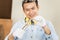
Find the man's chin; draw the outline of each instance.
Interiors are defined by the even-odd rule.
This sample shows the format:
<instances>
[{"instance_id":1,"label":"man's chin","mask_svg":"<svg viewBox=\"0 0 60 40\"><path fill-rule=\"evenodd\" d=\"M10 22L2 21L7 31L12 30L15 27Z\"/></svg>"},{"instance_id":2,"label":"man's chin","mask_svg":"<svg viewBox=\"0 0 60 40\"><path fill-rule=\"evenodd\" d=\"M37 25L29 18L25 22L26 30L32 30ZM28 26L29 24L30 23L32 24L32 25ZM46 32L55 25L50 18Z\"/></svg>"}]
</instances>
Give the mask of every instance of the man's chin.
<instances>
[{"instance_id":1,"label":"man's chin","mask_svg":"<svg viewBox=\"0 0 60 40\"><path fill-rule=\"evenodd\" d=\"M29 17L30 19L34 17L35 16L31 16Z\"/></svg>"}]
</instances>

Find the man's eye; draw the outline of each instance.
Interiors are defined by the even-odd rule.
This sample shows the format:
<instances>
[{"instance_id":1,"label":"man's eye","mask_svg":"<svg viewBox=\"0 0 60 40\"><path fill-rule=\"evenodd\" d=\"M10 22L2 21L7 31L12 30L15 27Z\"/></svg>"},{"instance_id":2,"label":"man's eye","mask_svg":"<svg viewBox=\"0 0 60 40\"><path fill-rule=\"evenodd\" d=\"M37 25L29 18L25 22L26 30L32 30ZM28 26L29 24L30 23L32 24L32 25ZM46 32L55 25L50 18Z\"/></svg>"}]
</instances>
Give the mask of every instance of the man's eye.
<instances>
[{"instance_id":1,"label":"man's eye","mask_svg":"<svg viewBox=\"0 0 60 40\"><path fill-rule=\"evenodd\" d=\"M26 9L26 11L29 11L29 9Z\"/></svg>"},{"instance_id":2,"label":"man's eye","mask_svg":"<svg viewBox=\"0 0 60 40\"><path fill-rule=\"evenodd\" d=\"M33 11L35 8L32 8Z\"/></svg>"}]
</instances>

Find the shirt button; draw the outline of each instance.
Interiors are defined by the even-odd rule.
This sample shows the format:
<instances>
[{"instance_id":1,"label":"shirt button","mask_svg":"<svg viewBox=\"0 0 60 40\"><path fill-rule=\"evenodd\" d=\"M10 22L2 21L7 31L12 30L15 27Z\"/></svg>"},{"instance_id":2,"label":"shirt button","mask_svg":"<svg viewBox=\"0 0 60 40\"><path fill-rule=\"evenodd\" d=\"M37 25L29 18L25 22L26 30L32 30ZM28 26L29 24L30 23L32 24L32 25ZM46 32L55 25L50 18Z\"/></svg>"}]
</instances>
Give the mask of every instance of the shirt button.
<instances>
[{"instance_id":1,"label":"shirt button","mask_svg":"<svg viewBox=\"0 0 60 40\"><path fill-rule=\"evenodd\" d=\"M42 29L39 30L42 31Z\"/></svg>"},{"instance_id":2,"label":"shirt button","mask_svg":"<svg viewBox=\"0 0 60 40\"><path fill-rule=\"evenodd\" d=\"M31 37L32 39L32 36Z\"/></svg>"},{"instance_id":3,"label":"shirt button","mask_svg":"<svg viewBox=\"0 0 60 40\"><path fill-rule=\"evenodd\" d=\"M33 30L32 31L33 33Z\"/></svg>"},{"instance_id":4,"label":"shirt button","mask_svg":"<svg viewBox=\"0 0 60 40\"><path fill-rule=\"evenodd\" d=\"M49 36L48 38L50 38Z\"/></svg>"}]
</instances>

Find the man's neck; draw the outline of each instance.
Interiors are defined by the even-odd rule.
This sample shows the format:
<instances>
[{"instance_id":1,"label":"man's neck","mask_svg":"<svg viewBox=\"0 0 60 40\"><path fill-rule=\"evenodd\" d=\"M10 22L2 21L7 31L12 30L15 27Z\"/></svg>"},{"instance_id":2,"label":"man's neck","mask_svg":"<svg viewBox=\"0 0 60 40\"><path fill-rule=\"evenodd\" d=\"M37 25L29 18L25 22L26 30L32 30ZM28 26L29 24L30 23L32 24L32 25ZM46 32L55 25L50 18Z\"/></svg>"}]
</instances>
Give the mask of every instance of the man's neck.
<instances>
[{"instance_id":1,"label":"man's neck","mask_svg":"<svg viewBox=\"0 0 60 40\"><path fill-rule=\"evenodd\" d=\"M32 19L36 17L37 16L39 15L37 14L35 15L34 16L34 17L29 18Z\"/></svg>"}]
</instances>

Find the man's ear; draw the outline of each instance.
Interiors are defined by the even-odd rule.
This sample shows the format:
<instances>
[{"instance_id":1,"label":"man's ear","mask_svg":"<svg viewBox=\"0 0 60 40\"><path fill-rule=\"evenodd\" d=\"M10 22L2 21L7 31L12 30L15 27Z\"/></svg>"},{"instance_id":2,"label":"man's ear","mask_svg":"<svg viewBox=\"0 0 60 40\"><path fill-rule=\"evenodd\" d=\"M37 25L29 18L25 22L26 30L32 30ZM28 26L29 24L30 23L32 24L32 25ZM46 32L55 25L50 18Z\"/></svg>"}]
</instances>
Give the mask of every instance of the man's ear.
<instances>
[{"instance_id":1,"label":"man's ear","mask_svg":"<svg viewBox=\"0 0 60 40\"><path fill-rule=\"evenodd\" d=\"M21 8L23 9L23 13L24 11L25 13L24 8Z\"/></svg>"},{"instance_id":2,"label":"man's ear","mask_svg":"<svg viewBox=\"0 0 60 40\"><path fill-rule=\"evenodd\" d=\"M39 11L40 6L38 5L37 7Z\"/></svg>"}]
</instances>

